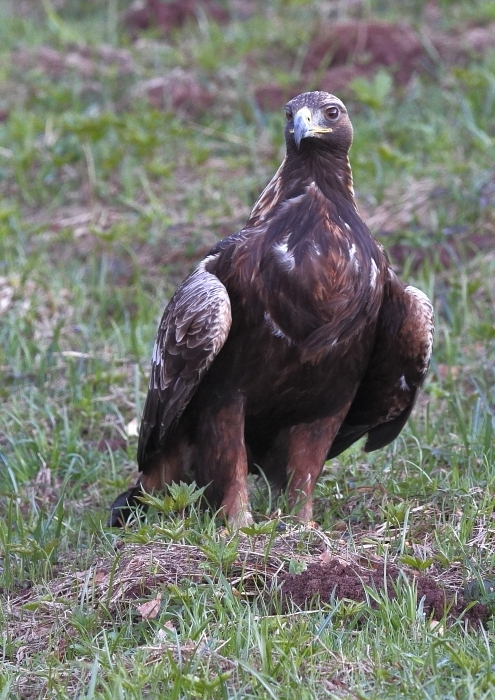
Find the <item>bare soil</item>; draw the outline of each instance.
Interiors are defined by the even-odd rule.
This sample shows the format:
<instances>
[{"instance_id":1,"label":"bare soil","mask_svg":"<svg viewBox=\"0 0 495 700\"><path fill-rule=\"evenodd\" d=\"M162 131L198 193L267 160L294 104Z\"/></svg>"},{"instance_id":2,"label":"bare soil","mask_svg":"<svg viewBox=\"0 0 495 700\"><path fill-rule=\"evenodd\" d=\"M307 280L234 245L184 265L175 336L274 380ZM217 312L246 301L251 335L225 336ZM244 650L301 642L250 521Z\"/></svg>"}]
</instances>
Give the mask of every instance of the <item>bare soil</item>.
<instances>
[{"instance_id":1,"label":"bare soil","mask_svg":"<svg viewBox=\"0 0 495 700\"><path fill-rule=\"evenodd\" d=\"M309 45L301 69L301 79L290 86L271 83L257 86L255 93L260 108L273 110L296 93L311 88L330 92L346 99L353 96L352 81L358 78L372 79L380 69L385 69L391 74L396 87L405 87L418 74L425 74L436 80L440 78L442 65L464 65L469 57L483 54L486 50L495 46L495 25L471 28L461 34L457 31L449 33L433 32L424 26L420 33L406 23L394 23L375 21L352 20L347 22L336 22L319 27ZM264 59L267 64L281 66L291 64L285 51L271 46Z\"/></svg>"},{"instance_id":2,"label":"bare soil","mask_svg":"<svg viewBox=\"0 0 495 700\"><path fill-rule=\"evenodd\" d=\"M162 0L144 0L146 1L132 6L125 15L124 20L127 27L134 33L138 31L155 27L165 34L184 25L187 21L197 21L198 17L206 16L221 24L229 20L229 13L216 0L172 0L168 2L162 2Z\"/></svg>"},{"instance_id":3,"label":"bare soil","mask_svg":"<svg viewBox=\"0 0 495 700\"><path fill-rule=\"evenodd\" d=\"M357 568L338 559L333 559L327 563L311 563L304 572L297 574L286 574L281 587L282 594L299 606L318 607L332 597L360 602L367 601L365 585L392 599L397 597L396 593L401 571L395 566L382 563L372 570L366 571L361 568ZM453 597L432 578L424 574L419 574L414 577L417 588L417 602L424 598L423 609L426 616L437 620L442 619L446 611L450 620L461 617L473 624L485 623L490 615L487 607L478 603L466 610L468 604L461 595ZM377 602L370 600L371 607L376 608ZM408 572L409 579L412 574Z\"/></svg>"}]
</instances>

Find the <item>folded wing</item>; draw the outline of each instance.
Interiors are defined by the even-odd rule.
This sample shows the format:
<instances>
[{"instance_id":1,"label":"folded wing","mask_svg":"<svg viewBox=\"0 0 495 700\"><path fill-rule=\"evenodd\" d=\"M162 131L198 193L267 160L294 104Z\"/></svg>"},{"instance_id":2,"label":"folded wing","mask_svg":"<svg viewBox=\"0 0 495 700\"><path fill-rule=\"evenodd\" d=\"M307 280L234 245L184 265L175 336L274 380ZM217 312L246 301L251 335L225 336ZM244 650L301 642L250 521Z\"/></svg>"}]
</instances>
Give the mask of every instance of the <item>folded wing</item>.
<instances>
[{"instance_id":1,"label":"folded wing","mask_svg":"<svg viewBox=\"0 0 495 700\"><path fill-rule=\"evenodd\" d=\"M396 438L404 426L411 412L428 369L433 343L433 308L427 296L413 286L404 286L391 272L391 280L380 313L375 346L369 365L346 417L328 453L328 459L337 456L366 433L365 451L372 451L387 445Z\"/></svg>"},{"instance_id":2,"label":"folded wing","mask_svg":"<svg viewBox=\"0 0 495 700\"><path fill-rule=\"evenodd\" d=\"M207 257L179 287L165 310L159 328L152 356L150 383L142 417L138 448L138 463L141 471L146 471L147 457L161 447L194 394L204 374L211 365L227 339L231 325L231 305L227 290L217 277L206 270Z\"/></svg>"}]
</instances>

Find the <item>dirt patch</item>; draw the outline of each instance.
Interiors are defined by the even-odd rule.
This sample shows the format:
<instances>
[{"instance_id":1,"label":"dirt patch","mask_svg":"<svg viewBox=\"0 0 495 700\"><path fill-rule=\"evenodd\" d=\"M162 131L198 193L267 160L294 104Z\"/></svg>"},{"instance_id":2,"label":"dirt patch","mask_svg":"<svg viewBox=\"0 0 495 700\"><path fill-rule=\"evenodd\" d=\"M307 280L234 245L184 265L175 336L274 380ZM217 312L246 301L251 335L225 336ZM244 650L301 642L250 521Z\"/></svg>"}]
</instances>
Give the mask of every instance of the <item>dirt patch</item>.
<instances>
[{"instance_id":1,"label":"dirt patch","mask_svg":"<svg viewBox=\"0 0 495 700\"><path fill-rule=\"evenodd\" d=\"M10 640L14 642L13 656L17 664L48 646L59 656L63 656L70 641L70 618L74 609L84 601L85 609L97 612L102 608L114 616L126 609L143 618L142 603L156 601L161 591L171 586L199 583L205 580L206 572L211 576L217 568L197 546L156 541L141 545L118 540L115 546L115 554L97 558L89 569L78 571L62 570L47 584L34 586L5 602L6 628ZM278 537L268 556L265 552L268 537L258 537L254 543L251 538L241 537L236 561L224 568L224 574L237 595L250 599L256 596L266 595L278 575L292 556L296 546L306 551L298 554L298 561L311 562L320 550L320 538L313 533L301 533L299 528L294 532L290 531ZM102 614L102 626L112 625L106 614Z\"/></svg>"},{"instance_id":2,"label":"dirt patch","mask_svg":"<svg viewBox=\"0 0 495 700\"><path fill-rule=\"evenodd\" d=\"M390 564L385 570L383 562L374 569L367 571L360 567L358 568L334 558L329 563L311 563L304 572L297 574L285 574L281 590L283 595L300 607L308 605L317 607L332 597L360 602L367 601L364 584L391 599L397 598L396 590L400 575L400 569ZM417 587L417 602L424 598L423 609L426 616L439 621L448 611L448 617L453 620L462 616L472 624L485 623L489 616L488 608L478 603L466 611L468 603L460 596L453 597L432 578L423 574L414 577ZM371 599L371 607L377 607L377 603ZM410 580L412 572L407 572Z\"/></svg>"},{"instance_id":3,"label":"dirt patch","mask_svg":"<svg viewBox=\"0 0 495 700\"><path fill-rule=\"evenodd\" d=\"M161 33L168 34L171 30L182 27L186 22L197 22L199 18L205 16L219 23L223 23L229 21L229 13L216 0L174 0L167 2L160 0L146 0L133 4L124 16L124 23L133 35L140 30L145 30L152 27L157 28Z\"/></svg>"},{"instance_id":4,"label":"dirt patch","mask_svg":"<svg viewBox=\"0 0 495 700\"><path fill-rule=\"evenodd\" d=\"M360 20L329 23L319 27L314 37L309 43L301 69L302 79L292 86L291 96L306 86L331 92L345 97L352 96L351 82L356 78L372 79L379 69L385 69L390 73L396 86L406 86L414 75L421 74L437 76L439 65L463 64L471 56L481 55L489 49L495 47L495 25L471 28L463 32L455 31L448 33L432 32L426 26L419 32L406 23L370 22ZM288 88L279 87L278 95L274 83L257 87L256 96L261 108L273 109L275 99L284 98ZM278 59L276 47L270 47L266 55L267 63L287 64L289 59L282 50Z\"/></svg>"},{"instance_id":5,"label":"dirt patch","mask_svg":"<svg viewBox=\"0 0 495 700\"><path fill-rule=\"evenodd\" d=\"M117 71L119 75L127 75L133 72L134 68L132 54L126 49L116 48L106 45L95 46L69 45L66 51L60 51L49 46L41 46L34 49L20 49L12 53L12 65L19 71L25 72L31 70L42 72L54 78L59 78L69 71L74 71L81 79L88 79L107 75Z\"/></svg>"},{"instance_id":6,"label":"dirt patch","mask_svg":"<svg viewBox=\"0 0 495 700\"><path fill-rule=\"evenodd\" d=\"M449 64L462 62L473 54L481 54L489 48L495 46L495 26L474 28L463 33L458 32L446 33L431 32L427 27L418 32L406 23L352 21L324 25L310 44L302 69L303 74L309 74L326 67L353 66L362 72L374 72L381 67L387 68L393 75L397 84L405 85L415 73L424 72L435 73L438 62L442 61Z\"/></svg>"},{"instance_id":7,"label":"dirt patch","mask_svg":"<svg viewBox=\"0 0 495 700\"><path fill-rule=\"evenodd\" d=\"M115 618L130 611L139 619L158 617L164 592L215 578L221 570L236 596L249 601L263 598L268 604L275 590L279 589L287 604L290 598L296 605L316 608L332 598L367 601L363 583L383 594L385 580L390 598L396 597L394 586L400 575L400 569L393 563L387 563L385 574L383 559L370 551L350 552L344 540L333 540L317 529L288 526L272 540L270 534L254 537L239 536L236 560L222 565L211 561L198 546L155 540L141 545L117 540L114 553L96 559L90 568L80 571L59 569L51 581L19 592L17 596L8 598L5 603L6 629L13 646L12 653L17 663L49 646L62 658L71 642L71 614L84 603L84 608L97 614L102 610L102 627L113 625L108 612ZM440 621L447 609L451 621L462 617L474 625L483 624L489 619L489 610L479 603L466 611L467 603L459 593L464 583L463 568L455 565L434 577L418 573L403 567L408 579L416 581L418 603L424 597L423 608L426 615ZM306 567L302 574L289 574L289 565L295 562ZM221 539L233 537L228 532L218 531Z\"/></svg>"},{"instance_id":8,"label":"dirt patch","mask_svg":"<svg viewBox=\"0 0 495 700\"><path fill-rule=\"evenodd\" d=\"M370 21L359 19L336 22L318 23L312 32L300 70L300 77L289 86L271 82L255 87L255 97L261 108L269 110L277 108L296 93L305 89L320 89L341 94L345 97L352 93L349 86L353 79L360 77L370 79L381 69L386 69L393 78L396 86L406 86L414 75L425 73L437 78L440 64L463 64L472 56L480 56L495 45L495 23L482 27L469 27L442 32L431 28L437 23L426 17L425 22L418 30L406 22ZM166 35L190 22L198 23L203 17L219 23L227 23L231 18L231 13L217 0L144 0L132 5L122 18L134 39L141 30L153 28ZM261 57L255 50L244 58L247 68L262 64L285 69L299 60L292 50L278 41L268 46ZM252 16L256 7L247 0L240 0L232 6L232 16L243 19Z\"/></svg>"},{"instance_id":9,"label":"dirt patch","mask_svg":"<svg viewBox=\"0 0 495 700\"><path fill-rule=\"evenodd\" d=\"M337 23L323 27L310 45L302 69L303 74L309 74L326 68L352 65L357 66L360 74L372 73L379 67L389 68L399 84L406 84L415 71L431 66L432 62L427 55L423 45L415 31L406 24L397 24L378 22L353 21L345 23Z\"/></svg>"},{"instance_id":10,"label":"dirt patch","mask_svg":"<svg viewBox=\"0 0 495 700\"><path fill-rule=\"evenodd\" d=\"M212 83L204 84L199 80L193 72L177 68L172 70L165 76L158 76L138 83L133 87L132 96L146 97L152 108L167 110L180 111L195 116L201 116L213 104L218 90Z\"/></svg>"},{"instance_id":11,"label":"dirt patch","mask_svg":"<svg viewBox=\"0 0 495 700\"><path fill-rule=\"evenodd\" d=\"M280 110L281 106L292 98L296 93L304 91L304 86L298 84L294 84L290 86L283 86L276 83L266 83L255 88L254 95L256 102L261 109L265 111L276 111Z\"/></svg>"}]
</instances>

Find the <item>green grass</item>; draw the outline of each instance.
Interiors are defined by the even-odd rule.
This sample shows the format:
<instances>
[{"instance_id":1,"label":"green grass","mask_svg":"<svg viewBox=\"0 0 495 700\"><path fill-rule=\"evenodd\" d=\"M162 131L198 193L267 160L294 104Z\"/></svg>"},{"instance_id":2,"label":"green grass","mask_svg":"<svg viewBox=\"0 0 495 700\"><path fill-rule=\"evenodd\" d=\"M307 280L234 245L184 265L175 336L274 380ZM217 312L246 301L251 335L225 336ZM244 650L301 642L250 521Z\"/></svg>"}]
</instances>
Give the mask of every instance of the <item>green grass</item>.
<instances>
[{"instance_id":1,"label":"green grass","mask_svg":"<svg viewBox=\"0 0 495 700\"><path fill-rule=\"evenodd\" d=\"M277 698L495 698L493 662L494 629L469 628L462 620L431 626L411 576L400 582L395 601L370 589L366 605L333 598L303 610L285 608L276 587L276 567L298 572L321 553L319 536L295 529L285 538L267 518L282 503L261 484L253 483L253 503L260 524L241 537L222 530L209 513L197 512L195 496L179 490L156 502L148 519L121 537L104 528L109 503L134 477L136 441L128 427L139 419L146 388L149 358L158 318L174 287L214 241L241 226L253 202L278 165L283 152L283 111L261 112L254 99L254 88L276 77L283 86L299 81L302 58L315 26L328 9L318 2L274 1L220 28L201 18L166 38L150 30L134 44L118 20L128 3L106 0L90 3L69 0L65 3L5 4L0 13L0 566L2 651L0 698ZM352 557L372 555L431 572L453 592L472 579L490 580L495 564L494 344L495 258L492 248L478 244L494 238L495 51L457 66L440 66L436 82L424 75L399 90L384 70L370 82L358 80L348 104L355 130L352 163L360 208L402 268L402 275L434 298L437 317L435 354L426 387L406 429L391 447L365 456L357 445L329 464L317 487L316 516L332 553ZM178 68L214 94L212 102L189 112L150 106L142 83ZM124 562L134 546L149 554L144 565L154 577L186 551L197 570L176 584L161 578L156 586L138 583L134 596L118 595ZM436 28L446 31L495 20L494 2L440 2ZM369 1L356 9L362 17L397 20L397 3ZM426 3L417 0L399 14L419 28L425 20ZM125 52L126 66L99 53L102 43ZM54 70L39 56L40 46L57 51ZM159 598L155 617L139 613L139 605ZM272 69L265 56L282 57ZM341 19L351 12L337 4ZM252 565L253 551L263 564Z\"/></svg>"}]
</instances>

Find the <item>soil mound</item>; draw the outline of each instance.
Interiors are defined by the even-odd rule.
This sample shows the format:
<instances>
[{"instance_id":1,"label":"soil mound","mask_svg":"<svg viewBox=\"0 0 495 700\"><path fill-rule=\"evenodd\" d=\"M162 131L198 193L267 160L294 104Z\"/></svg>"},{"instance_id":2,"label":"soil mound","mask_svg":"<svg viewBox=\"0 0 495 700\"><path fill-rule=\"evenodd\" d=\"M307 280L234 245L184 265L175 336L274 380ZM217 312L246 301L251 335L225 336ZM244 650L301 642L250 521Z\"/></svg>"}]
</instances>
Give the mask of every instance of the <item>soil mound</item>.
<instances>
[{"instance_id":1,"label":"soil mound","mask_svg":"<svg viewBox=\"0 0 495 700\"><path fill-rule=\"evenodd\" d=\"M366 601L365 585L392 599L396 598L396 591L401 569L391 565L379 564L376 569L367 571L347 565L336 558L327 563L311 563L304 572L297 574L286 574L281 587L282 595L300 607L313 605L316 607L333 596L338 599L347 599L359 602ZM468 602L460 595L454 597L438 585L434 579L424 574L420 574L415 578L418 602L424 598L423 607L425 615L439 621L447 611L450 620L462 617L472 624L485 623L489 617L489 609L484 605L477 603L467 610ZM371 607L376 608L378 603L371 601Z\"/></svg>"},{"instance_id":2,"label":"soil mound","mask_svg":"<svg viewBox=\"0 0 495 700\"><path fill-rule=\"evenodd\" d=\"M219 23L223 23L229 20L229 13L216 0L173 0L166 2L159 0L146 0L142 2L133 3L124 16L124 24L133 32L156 26L162 33L166 34L175 29L182 26L188 21L197 21L200 16L204 15Z\"/></svg>"}]
</instances>

